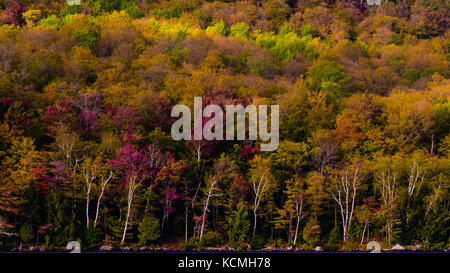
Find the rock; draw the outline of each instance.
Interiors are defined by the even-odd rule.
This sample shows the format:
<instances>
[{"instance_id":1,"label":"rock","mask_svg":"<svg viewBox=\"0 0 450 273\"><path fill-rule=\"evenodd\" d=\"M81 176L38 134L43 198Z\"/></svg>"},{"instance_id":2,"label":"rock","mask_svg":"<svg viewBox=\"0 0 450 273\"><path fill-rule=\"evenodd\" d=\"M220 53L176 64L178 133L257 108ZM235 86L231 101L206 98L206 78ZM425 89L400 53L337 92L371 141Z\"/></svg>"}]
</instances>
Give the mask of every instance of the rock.
<instances>
[{"instance_id":1,"label":"rock","mask_svg":"<svg viewBox=\"0 0 450 273\"><path fill-rule=\"evenodd\" d=\"M139 248L139 251L149 251L149 247L145 246L143 246Z\"/></svg>"},{"instance_id":2,"label":"rock","mask_svg":"<svg viewBox=\"0 0 450 273\"><path fill-rule=\"evenodd\" d=\"M39 248L34 246L30 246L28 250L28 251L32 252L39 251Z\"/></svg>"},{"instance_id":3,"label":"rock","mask_svg":"<svg viewBox=\"0 0 450 273\"><path fill-rule=\"evenodd\" d=\"M316 246L314 249L314 251L318 252L322 252L323 250L324 249L320 246Z\"/></svg>"},{"instance_id":4,"label":"rock","mask_svg":"<svg viewBox=\"0 0 450 273\"><path fill-rule=\"evenodd\" d=\"M105 245L101 246L99 250L102 251L113 251L114 249L114 247L109 245Z\"/></svg>"},{"instance_id":5,"label":"rock","mask_svg":"<svg viewBox=\"0 0 450 273\"><path fill-rule=\"evenodd\" d=\"M127 246L123 247L120 247L121 251L126 252L130 251L130 248Z\"/></svg>"},{"instance_id":6,"label":"rock","mask_svg":"<svg viewBox=\"0 0 450 273\"><path fill-rule=\"evenodd\" d=\"M289 246L289 248L288 246L286 250L288 251L292 251L293 250L293 246Z\"/></svg>"},{"instance_id":7,"label":"rock","mask_svg":"<svg viewBox=\"0 0 450 273\"><path fill-rule=\"evenodd\" d=\"M230 249L226 246L221 246L223 247L210 247L206 248L206 250L211 251L226 251Z\"/></svg>"},{"instance_id":8,"label":"rock","mask_svg":"<svg viewBox=\"0 0 450 273\"><path fill-rule=\"evenodd\" d=\"M300 251L298 252L303 251L304 251L304 248L300 246L296 247L295 246L295 251Z\"/></svg>"},{"instance_id":9,"label":"rock","mask_svg":"<svg viewBox=\"0 0 450 273\"><path fill-rule=\"evenodd\" d=\"M392 249L394 251L405 251L405 247L402 246L398 244L397 244L393 246Z\"/></svg>"},{"instance_id":10,"label":"rock","mask_svg":"<svg viewBox=\"0 0 450 273\"><path fill-rule=\"evenodd\" d=\"M218 249L214 247L206 247L205 250L208 251L215 251Z\"/></svg>"},{"instance_id":11,"label":"rock","mask_svg":"<svg viewBox=\"0 0 450 273\"><path fill-rule=\"evenodd\" d=\"M418 251L420 249L424 246L421 244L416 244L415 246Z\"/></svg>"}]
</instances>

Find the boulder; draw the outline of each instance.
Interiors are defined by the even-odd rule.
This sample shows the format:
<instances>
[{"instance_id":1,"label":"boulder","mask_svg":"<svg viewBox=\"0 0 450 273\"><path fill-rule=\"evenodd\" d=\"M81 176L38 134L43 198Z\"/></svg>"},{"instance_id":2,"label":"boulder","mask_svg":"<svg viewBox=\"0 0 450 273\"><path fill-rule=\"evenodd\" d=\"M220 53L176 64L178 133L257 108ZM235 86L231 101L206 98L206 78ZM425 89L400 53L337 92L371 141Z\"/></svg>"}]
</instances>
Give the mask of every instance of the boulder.
<instances>
[{"instance_id":1,"label":"boulder","mask_svg":"<svg viewBox=\"0 0 450 273\"><path fill-rule=\"evenodd\" d=\"M28 250L28 251L32 252L39 251L39 248L34 246L30 246Z\"/></svg>"},{"instance_id":2,"label":"boulder","mask_svg":"<svg viewBox=\"0 0 450 273\"><path fill-rule=\"evenodd\" d=\"M318 252L322 252L323 250L324 249L320 246L316 246L314 249L314 251Z\"/></svg>"},{"instance_id":3,"label":"boulder","mask_svg":"<svg viewBox=\"0 0 450 273\"><path fill-rule=\"evenodd\" d=\"M393 246L392 249L394 251L405 251L405 247L402 246L398 244L397 244Z\"/></svg>"},{"instance_id":4,"label":"boulder","mask_svg":"<svg viewBox=\"0 0 450 273\"><path fill-rule=\"evenodd\" d=\"M126 252L130 251L130 248L127 246L123 247L120 247L121 251Z\"/></svg>"},{"instance_id":5,"label":"boulder","mask_svg":"<svg viewBox=\"0 0 450 273\"><path fill-rule=\"evenodd\" d=\"M149 251L149 247L145 246L143 246L139 248L139 251Z\"/></svg>"},{"instance_id":6,"label":"boulder","mask_svg":"<svg viewBox=\"0 0 450 273\"><path fill-rule=\"evenodd\" d=\"M99 250L102 251L113 251L114 249L114 247L109 245L104 245L100 247Z\"/></svg>"}]
</instances>

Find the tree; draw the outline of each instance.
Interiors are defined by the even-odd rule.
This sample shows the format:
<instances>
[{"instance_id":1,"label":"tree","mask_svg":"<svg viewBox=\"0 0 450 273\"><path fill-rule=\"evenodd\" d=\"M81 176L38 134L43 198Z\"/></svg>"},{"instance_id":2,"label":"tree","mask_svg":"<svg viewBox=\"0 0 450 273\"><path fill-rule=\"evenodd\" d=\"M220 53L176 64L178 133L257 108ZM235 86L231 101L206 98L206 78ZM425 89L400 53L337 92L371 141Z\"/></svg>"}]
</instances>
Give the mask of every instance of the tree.
<instances>
[{"instance_id":1,"label":"tree","mask_svg":"<svg viewBox=\"0 0 450 273\"><path fill-rule=\"evenodd\" d=\"M272 154L272 159L274 171L274 175L276 175L278 179L282 180L286 180L290 178L294 175L299 175L302 170L307 164L307 159L309 155L308 147L306 143L300 143L289 141L282 141L279 146L275 153Z\"/></svg>"},{"instance_id":2,"label":"tree","mask_svg":"<svg viewBox=\"0 0 450 273\"><path fill-rule=\"evenodd\" d=\"M139 224L138 228L139 232L139 242L144 245L145 245L150 242L152 242L156 240L160 237L160 227L159 220L150 216L145 216Z\"/></svg>"},{"instance_id":3,"label":"tree","mask_svg":"<svg viewBox=\"0 0 450 273\"><path fill-rule=\"evenodd\" d=\"M350 78L346 74L342 66L339 65L328 60L320 60L316 63L309 69L305 83L307 88L315 92L322 91L326 96L328 102L333 102L347 95L349 91L350 85Z\"/></svg>"},{"instance_id":4,"label":"tree","mask_svg":"<svg viewBox=\"0 0 450 273\"><path fill-rule=\"evenodd\" d=\"M383 229L386 235L386 240L389 246L398 234L398 226L399 222L397 217L398 213L399 186L399 182L401 175L401 169L398 163L401 162L399 156L393 157L379 157L373 165L373 172L378 190L380 191L381 197L381 210L379 211L379 215L384 223Z\"/></svg>"},{"instance_id":5,"label":"tree","mask_svg":"<svg viewBox=\"0 0 450 273\"><path fill-rule=\"evenodd\" d=\"M425 216L429 214L434 211L439 210L439 203L445 200L449 195L449 185L450 183L448 170L449 172L450 161L446 158L438 159L433 157L430 163L430 174L429 183L428 187L431 191L424 199L426 205Z\"/></svg>"},{"instance_id":6,"label":"tree","mask_svg":"<svg viewBox=\"0 0 450 273\"><path fill-rule=\"evenodd\" d=\"M415 202L421 191L424 184L429 166L428 160L425 156L425 152L421 150L416 150L407 161L404 163L408 169L407 170L407 194L405 202L404 212L406 223L407 228L409 228L410 222L412 216L411 210L414 210Z\"/></svg>"},{"instance_id":7,"label":"tree","mask_svg":"<svg viewBox=\"0 0 450 273\"><path fill-rule=\"evenodd\" d=\"M355 216L358 222L360 223L364 223L364 226L363 231L361 235L361 243L359 244L363 244L365 235L366 233L368 242L370 239L370 224L375 218L376 214L379 209L379 205L376 201L375 197L373 196L372 196L365 199L363 199L363 204L355 209Z\"/></svg>"},{"instance_id":8,"label":"tree","mask_svg":"<svg viewBox=\"0 0 450 273\"><path fill-rule=\"evenodd\" d=\"M203 234L207 217L209 210L209 204L213 202L212 198L216 198L225 195L222 193L226 192L226 187L231 184L230 181L233 181L236 176L236 170L232 163L227 158L222 156L217 160L215 161L214 168L214 173L210 174L208 178L205 182L205 187L203 190L205 195L205 199L202 211L202 218L199 239L201 242Z\"/></svg>"},{"instance_id":9,"label":"tree","mask_svg":"<svg viewBox=\"0 0 450 273\"><path fill-rule=\"evenodd\" d=\"M6 23L16 25L21 25L24 23L24 19L22 17L23 13L28 9L12 1L10 1L7 5L7 7L3 13L2 16L2 20Z\"/></svg>"},{"instance_id":10,"label":"tree","mask_svg":"<svg viewBox=\"0 0 450 273\"><path fill-rule=\"evenodd\" d=\"M7 218L2 215L6 213L9 214L18 214L20 209L15 208L10 202L17 200L18 197L13 195L13 187L2 183L4 181L0 180L0 190L2 193L0 196L0 235L5 235L9 237L12 236L18 236L18 234L13 232L9 232L9 229L15 228L13 227L15 226L9 223Z\"/></svg>"},{"instance_id":11,"label":"tree","mask_svg":"<svg viewBox=\"0 0 450 273\"><path fill-rule=\"evenodd\" d=\"M325 176L316 171L312 171L307 174L306 181L307 187L305 193L307 203L311 214L313 218L317 219L321 211L321 206L325 201L327 197L326 187L325 182Z\"/></svg>"},{"instance_id":12,"label":"tree","mask_svg":"<svg viewBox=\"0 0 450 273\"><path fill-rule=\"evenodd\" d=\"M284 208L288 211L289 215L289 222L288 241L290 242L292 237L292 233L294 233L293 243L295 246L297 242L300 222L305 216L303 209L304 209L304 200L305 196L304 180L298 177L289 179L286 183L286 187L285 194L287 195L287 199L285 203ZM295 219L295 225L294 232L293 231L293 219Z\"/></svg>"},{"instance_id":13,"label":"tree","mask_svg":"<svg viewBox=\"0 0 450 273\"><path fill-rule=\"evenodd\" d=\"M319 242L320 238L321 230L319 221L313 217L310 217L308 221L303 229L303 239L309 248L312 248Z\"/></svg>"},{"instance_id":14,"label":"tree","mask_svg":"<svg viewBox=\"0 0 450 273\"><path fill-rule=\"evenodd\" d=\"M340 210L343 232L343 237L344 241L348 241L348 231L351 224L356 206L357 196L361 188L360 188L364 180L364 162L356 159L356 161L340 170L336 170L332 171L332 183L330 193L333 198L339 206Z\"/></svg>"},{"instance_id":15,"label":"tree","mask_svg":"<svg viewBox=\"0 0 450 273\"><path fill-rule=\"evenodd\" d=\"M252 189L254 194L254 198L252 208L254 218L253 225L253 238L255 237L257 224L258 211L261 205L261 203L269 199L274 190L276 186L275 181L270 169L271 162L270 158L264 158L258 154L250 163L251 167L250 172L250 186Z\"/></svg>"},{"instance_id":16,"label":"tree","mask_svg":"<svg viewBox=\"0 0 450 273\"><path fill-rule=\"evenodd\" d=\"M245 242L247 235L250 230L250 222L247 217L248 217L248 208L244 203L240 202L237 206L235 211L230 218L230 223L231 229L229 234L230 238L230 246L238 250L242 248Z\"/></svg>"},{"instance_id":17,"label":"tree","mask_svg":"<svg viewBox=\"0 0 450 273\"><path fill-rule=\"evenodd\" d=\"M162 231L164 231L164 227L166 226L166 231L168 228L168 224L170 213L174 212L173 202L181 197L177 189L182 180L183 180L181 176L186 168L184 161L180 160L176 160L173 155L170 155L167 161L158 173L155 180L155 183L161 184L161 202L163 205L163 218L161 224Z\"/></svg>"},{"instance_id":18,"label":"tree","mask_svg":"<svg viewBox=\"0 0 450 273\"><path fill-rule=\"evenodd\" d=\"M89 208L92 186L95 186L96 191L100 190L97 200L95 217L93 224L93 229L97 226L99 215L99 208L107 186L109 181L113 178L113 171L111 170L109 165L105 163L101 155L100 155L93 159L89 157L84 160L81 165L81 173L85 183L86 189L86 224L87 228L90 228Z\"/></svg>"},{"instance_id":19,"label":"tree","mask_svg":"<svg viewBox=\"0 0 450 273\"><path fill-rule=\"evenodd\" d=\"M118 171L122 176L122 183L124 184L124 188L127 189L127 210L121 243L122 245L125 240L128 226L134 198L136 191L141 185L148 177L148 160L142 152L138 150L132 144L127 144L121 148L117 149L116 154L116 158L110 161L112 168Z\"/></svg>"}]
</instances>

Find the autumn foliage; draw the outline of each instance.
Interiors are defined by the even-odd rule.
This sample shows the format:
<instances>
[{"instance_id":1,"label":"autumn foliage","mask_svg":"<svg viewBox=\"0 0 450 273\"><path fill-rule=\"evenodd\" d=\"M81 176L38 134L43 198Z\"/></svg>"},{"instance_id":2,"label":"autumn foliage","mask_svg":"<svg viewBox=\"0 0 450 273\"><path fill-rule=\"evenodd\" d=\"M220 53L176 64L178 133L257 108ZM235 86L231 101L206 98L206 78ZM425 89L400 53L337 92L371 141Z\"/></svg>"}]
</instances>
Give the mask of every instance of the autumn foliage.
<instances>
[{"instance_id":1,"label":"autumn foliage","mask_svg":"<svg viewBox=\"0 0 450 273\"><path fill-rule=\"evenodd\" d=\"M128 246L135 250L144 245L156 245L185 250L224 246L239 250L294 246L308 251L320 245L329 250L365 248L367 241L378 240L387 248L394 244L421 245L423 250L441 250L450 248L450 130L449 7L438 0L382 1L382 6L368 6L365 1L271 0L265 1L182 1L86 0L79 6L70 6L62 1L0 1L0 250L8 250L37 245L50 250L63 249L69 241L80 240L84 249L98 249L101 245ZM275 152L260 152L258 141L174 141L170 135L172 107L180 103L192 107L195 96L202 96L207 104L280 105L280 146Z\"/></svg>"}]
</instances>

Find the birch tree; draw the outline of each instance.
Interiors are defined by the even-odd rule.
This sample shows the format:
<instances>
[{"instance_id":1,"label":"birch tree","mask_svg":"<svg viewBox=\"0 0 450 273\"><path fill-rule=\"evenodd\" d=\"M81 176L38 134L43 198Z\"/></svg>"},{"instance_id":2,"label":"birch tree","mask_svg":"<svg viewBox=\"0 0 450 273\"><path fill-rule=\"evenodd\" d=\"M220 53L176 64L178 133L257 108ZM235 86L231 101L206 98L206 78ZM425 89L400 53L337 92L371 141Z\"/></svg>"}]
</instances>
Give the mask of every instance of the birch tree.
<instances>
[{"instance_id":1,"label":"birch tree","mask_svg":"<svg viewBox=\"0 0 450 273\"><path fill-rule=\"evenodd\" d=\"M127 211L125 220L125 224L121 240L121 244L123 244L126 238L126 233L128 228L132 206L136 191L141 184L148 178L148 160L145 155L130 144L126 144L124 147L120 148L116 151L116 159L112 160L111 163L112 167L117 170L122 174L122 178L125 183L125 186L127 194Z\"/></svg>"},{"instance_id":2,"label":"birch tree","mask_svg":"<svg viewBox=\"0 0 450 273\"><path fill-rule=\"evenodd\" d=\"M251 172L250 186L254 194L252 209L254 218L253 225L253 239L256 232L257 225L258 211L262 203L267 200L270 196L270 194L275 187L276 186L275 181L271 173L271 163L270 158L264 158L258 154L250 163L251 167Z\"/></svg>"},{"instance_id":3,"label":"birch tree","mask_svg":"<svg viewBox=\"0 0 450 273\"><path fill-rule=\"evenodd\" d=\"M98 181L100 188L100 194L98 195L96 207L96 212L93 226L96 227L98 223L100 205L106 189L113 177L113 172L109 165L105 164L104 164L100 171L101 172L99 176Z\"/></svg>"},{"instance_id":4,"label":"birch tree","mask_svg":"<svg viewBox=\"0 0 450 273\"><path fill-rule=\"evenodd\" d=\"M385 223L384 229L386 232L386 240L390 245L396 232L396 226L399 222L396 218L396 213L398 209L397 201L399 197L398 191L399 179L401 175L401 170L398 164L402 160L398 155L393 157L380 157L375 163L373 172L377 188L380 192L381 196L381 216Z\"/></svg>"},{"instance_id":5,"label":"birch tree","mask_svg":"<svg viewBox=\"0 0 450 273\"><path fill-rule=\"evenodd\" d=\"M430 178L428 184L431 191L424 199L426 206L425 215L427 215L440 203L450 199L450 194L449 190L450 186L450 159L441 159L433 158L433 159L430 165Z\"/></svg>"},{"instance_id":6,"label":"birch tree","mask_svg":"<svg viewBox=\"0 0 450 273\"><path fill-rule=\"evenodd\" d=\"M202 211L199 240L201 241L205 228L205 223L207 219L210 204L214 202L217 197L223 196L227 189L236 176L237 175L235 167L227 158L222 156L214 162L214 172L210 174L205 184L203 191L205 195L205 199Z\"/></svg>"},{"instance_id":7,"label":"birch tree","mask_svg":"<svg viewBox=\"0 0 450 273\"><path fill-rule=\"evenodd\" d=\"M97 176L97 173L98 163L93 160L90 158L86 158L81 165L81 172L85 183L86 189L86 225L88 229L89 227L89 210L90 196L92 187L92 183L93 183Z\"/></svg>"},{"instance_id":8,"label":"birch tree","mask_svg":"<svg viewBox=\"0 0 450 273\"><path fill-rule=\"evenodd\" d=\"M288 198L286 202L285 207L288 211L290 216L289 223L289 236L288 241L290 242L293 233L294 234L293 241L294 246L297 241L298 237L298 233L300 222L305 216L303 213L304 203L304 181L297 177L291 179L286 182L286 190L285 192ZM295 228L293 228L293 219L295 219Z\"/></svg>"},{"instance_id":9,"label":"birch tree","mask_svg":"<svg viewBox=\"0 0 450 273\"><path fill-rule=\"evenodd\" d=\"M414 209L414 204L416 198L420 192L424 183L426 176L428 167L428 163L423 151L419 150L418 149L406 163L408 172L407 177L407 188L406 205L404 211L404 216L407 226L409 227L411 215L409 210Z\"/></svg>"},{"instance_id":10,"label":"birch tree","mask_svg":"<svg viewBox=\"0 0 450 273\"><path fill-rule=\"evenodd\" d=\"M361 186L363 182L363 171L361 170L363 163L362 161L357 161L352 164L348 166L341 170L333 170L334 173L332 177L332 184L330 192L331 195L338 205L339 207L341 217L343 232L343 237L344 241L348 241L348 233L354 214L355 206L357 197Z\"/></svg>"},{"instance_id":11,"label":"birch tree","mask_svg":"<svg viewBox=\"0 0 450 273\"><path fill-rule=\"evenodd\" d=\"M204 231L206 218L207 218L208 208L211 198L216 197L221 195L218 191L219 187L218 189L217 177L213 176L210 176L206 183L206 195L204 205L202 210L202 214L199 239L201 242L203 234Z\"/></svg>"},{"instance_id":12,"label":"birch tree","mask_svg":"<svg viewBox=\"0 0 450 273\"><path fill-rule=\"evenodd\" d=\"M81 171L81 175L86 187L86 225L88 229L90 226L90 204L91 196L95 194L99 191L96 204L96 210L93 225L95 227L97 226L99 213L100 204L105 192L106 187L113 176L113 173L108 164L103 163L101 156L98 156L94 159L89 157L84 160L80 167Z\"/></svg>"}]
</instances>

